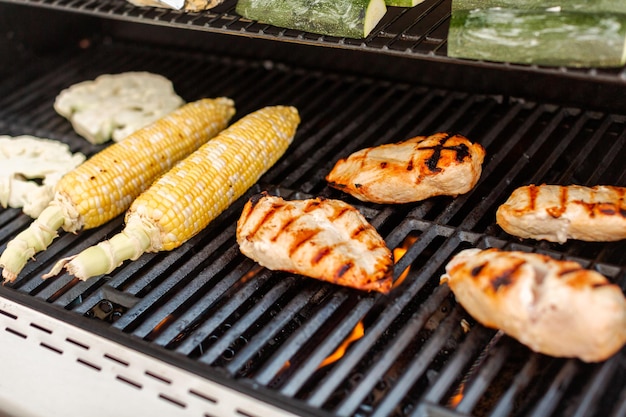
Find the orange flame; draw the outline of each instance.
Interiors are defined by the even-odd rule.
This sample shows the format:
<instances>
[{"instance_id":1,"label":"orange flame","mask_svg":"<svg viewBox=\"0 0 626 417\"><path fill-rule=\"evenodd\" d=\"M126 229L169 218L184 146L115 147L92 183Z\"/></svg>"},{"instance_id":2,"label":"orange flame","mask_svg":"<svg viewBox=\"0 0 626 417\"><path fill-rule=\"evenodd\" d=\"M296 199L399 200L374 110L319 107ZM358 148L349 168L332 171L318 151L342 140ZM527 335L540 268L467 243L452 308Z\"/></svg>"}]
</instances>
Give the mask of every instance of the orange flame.
<instances>
[{"instance_id":1,"label":"orange flame","mask_svg":"<svg viewBox=\"0 0 626 417\"><path fill-rule=\"evenodd\" d=\"M154 326L153 331L154 332L158 332L162 329L168 324L173 321L175 317L171 314L169 314L161 320L158 324Z\"/></svg>"},{"instance_id":2,"label":"orange flame","mask_svg":"<svg viewBox=\"0 0 626 417\"><path fill-rule=\"evenodd\" d=\"M318 369L333 363L340 359L345 353L350 344L364 336L364 326L362 321L359 321L351 333L334 352L330 355L319 365ZM418 238L418 236L413 234L409 234L398 247L393 250L394 260L396 263L406 253L408 249ZM399 277L394 284L394 287L400 284L407 276L410 270L410 266L408 266Z\"/></svg>"},{"instance_id":3,"label":"orange flame","mask_svg":"<svg viewBox=\"0 0 626 417\"><path fill-rule=\"evenodd\" d=\"M464 392L465 384L462 384L458 389L456 393L450 399L448 403L450 407L456 408L461 402L464 397Z\"/></svg>"},{"instance_id":4,"label":"orange flame","mask_svg":"<svg viewBox=\"0 0 626 417\"><path fill-rule=\"evenodd\" d=\"M393 254L395 263L396 263L405 255L409 248L419 237L415 235L409 234L403 241L400 245L393 250ZM407 277L410 270L410 266L408 266L400 275L394 283L393 287L399 286L405 279Z\"/></svg>"},{"instance_id":5,"label":"orange flame","mask_svg":"<svg viewBox=\"0 0 626 417\"><path fill-rule=\"evenodd\" d=\"M359 321L350 334L335 351L335 352L330 355L319 365L318 369L328 365L335 362L341 358L345 353L350 344L359 339L364 335L364 326L362 322L363 321Z\"/></svg>"},{"instance_id":6,"label":"orange flame","mask_svg":"<svg viewBox=\"0 0 626 417\"><path fill-rule=\"evenodd\" d=\"M255 264L252 268L241 277L240 282L244 283L248 281L252 278L256 276L263 268L260 264Z\"/></svg>"},{"instance_id":7,"label":"orange flame","mask_svg":"<svg viewBox=\"0 0 626 417\"><path fill-rule=\"evenodd\" d=\"M169 314L163 318L159 323L157 323L146 337L147 340L153 340L156 336L160 334L163 329L175 319L175 315Z\"/></svg>"}]
</instances>

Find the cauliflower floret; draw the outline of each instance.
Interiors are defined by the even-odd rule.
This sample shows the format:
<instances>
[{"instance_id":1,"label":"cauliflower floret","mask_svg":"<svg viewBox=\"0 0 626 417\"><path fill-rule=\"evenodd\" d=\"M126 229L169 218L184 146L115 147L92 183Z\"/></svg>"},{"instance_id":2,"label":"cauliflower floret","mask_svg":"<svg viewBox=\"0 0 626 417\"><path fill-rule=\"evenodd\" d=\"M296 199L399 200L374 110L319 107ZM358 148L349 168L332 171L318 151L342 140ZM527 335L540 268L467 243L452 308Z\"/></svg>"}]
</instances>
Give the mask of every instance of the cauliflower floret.
<instances>
[{"instance_id":1,"label":"cauliflower floret","mask_svg":"<svg viewBox=\"0 0 626 417\"><path fill-rule=\"evenodd\" d=\"M139 129L164 116L184 104L184 100L176 94L171 81L160 75L147 72L126 72L118 74L104 74L94 80L81 82L61 91L55 100L54 109L71 122L75 131L91 143L100 144L112 139L117 142Z\"/></svg>"},{"instance_id":2,"label":"cauliflower floret","mask_svg":"<svg viewBox=\"0 0 626 417\"><path fill-rule=\"evenodd\" d=\"M87 158L81 153L73 153L66 144L53 140L23 135L15 137L5 136L0 136L0 205L4 208L8 207L21 208L29 216L36 218L52 199L55 185L62 176L83 162Z\"/></svg>"},{"instance_id":3,"label":"cauliflower floret","mask_svg":"<svg viewBox=\"0 0 626 417\"><path fill-rule=\"evenodd\" d=\"M223 3L226 0L127 0L132 4L136 6L145 6L167 8L189 11L198 11L211 9Z\"/></svg>"}]
</instances>

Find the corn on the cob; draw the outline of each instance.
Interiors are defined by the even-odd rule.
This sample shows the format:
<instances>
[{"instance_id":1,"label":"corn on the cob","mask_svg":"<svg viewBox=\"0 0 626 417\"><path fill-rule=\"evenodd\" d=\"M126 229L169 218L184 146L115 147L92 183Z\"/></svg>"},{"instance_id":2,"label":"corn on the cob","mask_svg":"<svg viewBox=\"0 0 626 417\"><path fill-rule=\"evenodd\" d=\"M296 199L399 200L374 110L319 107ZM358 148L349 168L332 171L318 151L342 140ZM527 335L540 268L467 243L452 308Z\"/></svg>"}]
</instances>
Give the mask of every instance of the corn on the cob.
<instances>
[{"instance_id":1,"label":"corn on the cob","mask_svg":"<svg viewBox=\"0 0 626 417\"><path fill-rule=\"evenodd\" d=\"M55 186L55 198L32 224L8 243L0 258L0 267L4 268L2 274L6 281L13 281L29 259L36 253L46 249L57 235L57 230L62 227L65 231L74 233L80 230L98 227L125 211L134 199L150 185L155 179L216 135L227 126L235 111L233 100L227 98L201 100L187 104L148 126L135 132L123 140L106 148L63 177Z\"/></svg>"},{"instance_id":2,"label":"corn on the cob","mask_svg":"<svg viewBox=\"0 0 626 417\"><path fill-rule=\"evenodd\" d=\"M176 248L205 228L208 224L251 187L284 153L292 141L300 120L297 109L287 106L274 106L261 109L244 117L182 161L160 178L134 201L126 215L124 230L110 239L83 251L76 256L60 260L45 278L55 275L65 266L69 273L83 280L111 272L127 259L135 260L145 252L168 251Z\"/></svg>"}]
</instances>

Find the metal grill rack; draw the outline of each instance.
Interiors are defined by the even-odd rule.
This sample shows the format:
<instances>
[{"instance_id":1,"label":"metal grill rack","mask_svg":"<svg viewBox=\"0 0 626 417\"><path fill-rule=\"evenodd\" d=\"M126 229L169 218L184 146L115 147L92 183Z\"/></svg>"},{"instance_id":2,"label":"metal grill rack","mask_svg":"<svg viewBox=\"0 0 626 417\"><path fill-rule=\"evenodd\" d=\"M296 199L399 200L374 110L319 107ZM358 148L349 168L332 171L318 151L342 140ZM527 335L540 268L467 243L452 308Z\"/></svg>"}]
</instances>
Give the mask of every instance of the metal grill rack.
<instances>
[{"instance_id":1,"label":"metal grill rack","mask_svg":"<svg viewBox=\"0 0 626 417\"><path fill-rule=\"evenodd\" d=\"M384 55L385 67L376 69L396 78L409 77L433 86L508 96L525 97L547 102L570 103L574 106L612 111L626 112L626 101L622 92L626 86L626 68L603 69L552 67L466 60L449 58L446 49L451 0L426 0L413 8L389 7L387 14L366 39L339 38L280 28L242 18L235 10L236 0L229 0L211 10L200 12L185 12L165 9L136 7L123 0L1 0L8 3L82 14L104 19L193 32L201 32L241 37L299 45L364 55L366 59L359 66L361 72L380 65L380 57Z\"/></svg>"},{"instance_id":2,"label":"metal grill rack","mask_svg":"<svg viewBox=\"0 0 626 417\"><path fill-rule=\"evenodd\" d=\"M122 224L121 217L100 228L75 235L63 234L48 250L29 263L16 283L0 287L0 296L164 362L207 381L213 381L289 411L312 416L566 416L623 416L626 408L626 351L599 365L552 358L533 353L510 338L474 323L439 279L447 259L463 248L478 246L534 251L576 261L599 271L626 289L625 242L603 243L568 242L564 245L515 240L498 229L493 219L496 208L516 186L535 182L626 185L622 161L626 158L626 117L619 115L391 82L382 79L350 77L261 61L249 61L152 48L130 42L112 41L87 48L11 88L0 100L0 134L35 134L68 142L74 149L90 154L98 150L76 136L69 124L51 109L55 95L65 86L106 73L145 69L169 77L185 100L224 95L236 100L239 117L264 105L287 104L298 107L303 121L291 149L246 196L264 190L290 198L318 195L343 199L357 206L385 238L390 248L407 248L395 267L395 280L408 268L407 277L387 296L365 294L296 276L263 270L239 253L234 238L234 225L245 199L238 201L199 235L174 252L145 255L111 274L81 283L64 274L44 282L40 277L60 257L70 255L118 231ZM338 158L360 148L439 131L458 132L486 146L487 156L481 181L473 191L457 198L437 198L398 207L361 203L325 186L323 177ZM0 210L0 249L31 221L15 209ZM319 367L361 323L364 335L353 342L339 361ZM193 401L164 387L158 392L189 411ZM1 338L29 338L30 333L4 326ZM97 378L103 378L109 367L98 364ZM232 415L256 415L247 408ZM14 313L1 309L12 324ZM211 395L212 387L205 387L202 395ZM152 385L140 382L145 391Z\"/></svg>"}]
</instances>

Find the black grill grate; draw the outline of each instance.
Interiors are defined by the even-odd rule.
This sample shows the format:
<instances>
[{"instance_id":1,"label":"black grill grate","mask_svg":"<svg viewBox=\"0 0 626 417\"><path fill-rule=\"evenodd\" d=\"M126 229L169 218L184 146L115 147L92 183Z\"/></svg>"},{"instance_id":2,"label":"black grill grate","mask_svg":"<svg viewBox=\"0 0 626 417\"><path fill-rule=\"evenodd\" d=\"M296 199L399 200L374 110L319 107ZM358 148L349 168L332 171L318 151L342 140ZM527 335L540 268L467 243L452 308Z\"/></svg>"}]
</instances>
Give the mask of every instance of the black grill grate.
<instances>
[{"instance_id":1,"label":"black grill grate","mask_svg":"<svg viewBox=\"0 0 626 417\"><path fill-rule=\"evenodd\" d=\"M433 89L375 79L352 78L267 63L151 49L130 43L96 44L21 85L12 86L10 94L0 98L0 134L35 134L67 141L76 151L95 152L51 109L55 95L66 86L108 72L147 70L171 77L178 92L189 101L204 96L230 95L237 103L239 116L269 104L292 104L300 109L303 121L293 147L247 196L262 189L291 198L319 195L344 199L356 205L382 234L391 248L409 246L395 266L395 278L410 266L407 277L388 297L366 294L291 275L263 270L240 254L234 239L234 225L245 199L238 201L204 231L179 249L168 253L148 254L107 276L80 283L65 274L43 282L40 277L59 257L70 255L118 231L123 221L119 218L101 228L76 235L64 234L26 268L16 283L0 288L1 295L28 294L33 305L53 305L63 319L84 327L101 323L103 333L114 339L127 335L183 366L207 377L225 376L245 390L261 390L258 395L291 400L306 415L345 416L460 416L464 415L623 416L625 407L626 351L604 363L593 365L536 355L504 335L477 325L456 303L447 286L439 286L439 277L447 260L461 249L474 246L536 251L579 261L598 270L626 289L625 243L591 244L573 241L563 245L517 241L502 233L494 224L494 211L513 188L531 182L545 182L626 185L623 164L626 153L624 116ZM439 131L459 132L485 145L488 155L480 184L467 195L395 207L360 203L326 187L323 178L336 159L362 147ZM31 221L15 209L0 210L0 248ZM364 331L340 360L320 368L320 364L362 323Z\"/></svg>"}]
</instances>

